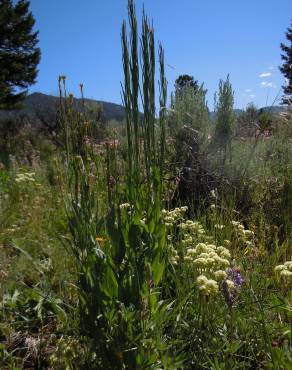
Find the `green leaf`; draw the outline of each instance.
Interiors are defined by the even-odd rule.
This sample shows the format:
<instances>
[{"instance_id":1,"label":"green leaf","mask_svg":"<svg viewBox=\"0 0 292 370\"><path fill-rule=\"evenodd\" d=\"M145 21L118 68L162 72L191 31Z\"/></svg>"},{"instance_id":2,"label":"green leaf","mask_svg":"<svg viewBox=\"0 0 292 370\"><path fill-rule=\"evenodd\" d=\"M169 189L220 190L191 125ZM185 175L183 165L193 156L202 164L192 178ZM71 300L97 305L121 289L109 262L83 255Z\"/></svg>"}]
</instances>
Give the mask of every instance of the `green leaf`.
<instances>
[{"instance_id":1,"label":"green leaf","mask_svg":"<svg viewBox=\"0 0 292 370\"><path fill-rule=\"evenodd\" d=\"M104 278L102 284L102 288L101 288L104 292L109 298L117 298L118 296L118 285L117 280L113 271L111 267L109 265L105 272Z\"/></svg>"},{"instance_id":2,"label":"green leaf","mask_svg":"<svg viewBox=\"0 0 292 370\"><path fill-rule=\"evenodd\" d=\"M157 254L153 262L151 267L152 269L152 273L154 284L157 285L160 281L163 275L165 268L165 261L161 259L161 255L159 254Z\"/></svg>"}]
</instances>

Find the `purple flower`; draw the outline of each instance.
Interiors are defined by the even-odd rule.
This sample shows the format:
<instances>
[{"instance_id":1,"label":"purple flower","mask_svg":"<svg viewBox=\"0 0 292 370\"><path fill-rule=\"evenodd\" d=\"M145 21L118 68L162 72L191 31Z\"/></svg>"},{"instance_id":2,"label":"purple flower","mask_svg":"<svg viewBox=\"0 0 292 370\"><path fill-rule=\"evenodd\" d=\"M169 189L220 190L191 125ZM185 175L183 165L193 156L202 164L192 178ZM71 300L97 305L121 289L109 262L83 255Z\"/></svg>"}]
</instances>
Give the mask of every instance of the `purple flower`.
<instances>
[{"instance_id":1,"label":"purple flower","mask_svg":"<svg viewBox=\"0 0 292 370\"><path fill-rule=\"evenodd\" d=\"M227 271L227 278L232 281L233 281L236 287L240 287L243 284L244 280L242 277L238 268L236 268L232 267L234 268L229 268Z\"/></svg>"},{"instance_id":2,"label":"purple flower","mask_svg":"<svg viewBox=\"0 0 292 370\"><path fill-rule=\"evenodd\" d=\"M238 268L229 268L227 271L227 277L221 284L221 290L226 302L229 307L232 307L233 304L238 295L240 287L244 283L244 279L242 277ZM231 290L228 286L228 284L227 280L231 280L234 284L234 286Z\"/></svg>"}]
</instances>

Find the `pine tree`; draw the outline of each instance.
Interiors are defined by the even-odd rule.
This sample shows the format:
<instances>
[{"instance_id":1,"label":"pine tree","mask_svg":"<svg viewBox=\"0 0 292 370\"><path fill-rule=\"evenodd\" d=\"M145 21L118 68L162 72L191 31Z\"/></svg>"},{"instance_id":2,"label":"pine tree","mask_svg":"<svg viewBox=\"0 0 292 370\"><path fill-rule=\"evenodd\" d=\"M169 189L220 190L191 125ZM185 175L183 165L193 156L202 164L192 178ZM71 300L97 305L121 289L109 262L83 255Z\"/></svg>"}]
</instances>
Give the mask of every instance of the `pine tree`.
<instances>
[{"instance_id":1,"label":"pine tree","mask_svg":"<svg viewBox=\"0 0 292 370\"><path fill-rule=\"evenodd\" d=\"M208 116L208 110L206 100L206 94L207 90L205 90L203 84L195 89L189 85L185 86L182 90L176 90L172 104L173 114L172 120L174 125L173 129L175 130L175 126L178 129L183 126L188 126L202 133L207 130Z\"/></svg>"},{"instance_id":2,"label":"pine tree","mask_svg":"<svg viewBox=\"0 0 292 370\"><path fill-rule=\"evenodd\" d=\"M36 46L38 42L37 33L33 31L35 20L32 14L29 10L30 2L27 0L20 0L15 4L10 0L0 0L0 109L9 109L16 108L24 98L27 92L27 88L36 81L37 73L37 66L40 60L40 49Z\"/></svg>"},{"instance_id":3,"label":"pine tree","mask_svg":"<svg viewBox=\"0 0 292 370\"><path fill-rule=\"evenodd\" d=\"M281 55L281 57L284 62L280 69L286 80L286 84L287 85L283 86L284 94L282 101L283 104L288 104L286 103L292 104L292 20L291 23L291 27L287 29L286 36L288 43L287 45L281 43L281 49L285 53Z\"/></svg>"},{"instance_id":4,"label":"pine tree","mask_svg":"<svg viewBox=\"0 0 292 370\"><path fill-rule=\"evenodd\" d=\"M181 75L176 79L175 83L175 87L176 93L182 93L183 91L186 87L192 87L195 93L198 91L199 87L198 81L193 79L195 78L194 77L189 75Z\"/></svg>"},{"instance_id":5,"label":"pine tree","mask_svg":"<svg viewBox=\"0 0 292 370\"><path fill-rule=\"evenodd\" d=\"M175 91L171 98L171 104L172 114L170 118L172 132L174 132L184 126L190 127L203 133L207 130L208 122L208 111L206 97L207 90L205 89L203 84L199 85L198 81L193 79L194 77L187 75L180 75L175 82Z\"/></svg>"}]
</instances>

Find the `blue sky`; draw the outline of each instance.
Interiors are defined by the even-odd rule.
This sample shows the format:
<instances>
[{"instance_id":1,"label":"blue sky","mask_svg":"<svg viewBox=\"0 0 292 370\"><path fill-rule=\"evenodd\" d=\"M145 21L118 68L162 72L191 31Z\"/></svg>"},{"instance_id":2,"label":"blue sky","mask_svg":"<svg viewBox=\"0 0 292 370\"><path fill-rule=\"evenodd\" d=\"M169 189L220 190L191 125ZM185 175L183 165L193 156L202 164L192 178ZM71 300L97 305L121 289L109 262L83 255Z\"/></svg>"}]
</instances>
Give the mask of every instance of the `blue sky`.
<instances>
[{"instance_id":1,"label":"blue sky","mask_svg":"<svg viewBox=\"0 0 292 370\"><path fill-rule=\"evenodd\" d=\"M240 109L252 100L258 107L272 103L284 81L278 69L281 64L280 43L286 40L284 35L292 17L292 0L222 0L144 0L144 6L149 17L153 19L156 39L162 43L165 50L166 72L169 94L173 87L175 79L181 74L191 74L207 87L209 107L213 109L213 98L220 78L225 78L229 72L235 95L235 106ZM123 79L120 34L122 20L127 17L126 0L31 0L31 10L36 19L36 27L39 31L40 47L42 51L42 58L39 67L38 82L29 90L52 94L57 94L57 79L60 74L66 75L70 92L78 97L78 85L81 81L85 85L85 97L121 103L120 84ZM136 0L137 15L140 20L143 1Z\"/></svg>"}]
</instances>

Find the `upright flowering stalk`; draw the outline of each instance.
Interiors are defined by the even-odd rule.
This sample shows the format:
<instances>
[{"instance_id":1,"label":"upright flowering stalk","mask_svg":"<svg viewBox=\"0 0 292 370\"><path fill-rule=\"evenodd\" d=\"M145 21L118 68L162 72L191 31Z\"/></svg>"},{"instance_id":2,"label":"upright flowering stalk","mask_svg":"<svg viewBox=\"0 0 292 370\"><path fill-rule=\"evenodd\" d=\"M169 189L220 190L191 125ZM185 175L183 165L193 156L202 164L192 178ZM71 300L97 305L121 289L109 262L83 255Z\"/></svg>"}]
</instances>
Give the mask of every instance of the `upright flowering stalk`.
<instances>
[{"instance_id":1,"label":"upright flowering stalk","mask_svg":"<svg viewBox=\"0 0 292 370\"><path fill-rule=\"evenodd\" d=\"M155 53L154 30L144 12L142 20L141 51L141 63L139 63L137 22L133 0L129 0L128 6L130 30L129 38L127 34L126 22L123 22L122 29L122 43L123 57L124 83L122 87L122 96L126 114L127 144L127 193L128 201L136 207L135 203L139 202L143 202L145 207L152 208L155 196L160 200L161 196L162 176L162 171L164 159L165 139L165 114L167 94L167 84L164 72L164 51L160 44L159 49L160 81L159 80L160 92L159 100L160 104L159 124L156 128L155 85ZM137 190L144 181L147 185L147 189L145 193ZM139 113L139 100L141 96L143 116Z\"/></svg>"},{"instance_id":2,"label":"upright flowering stalk","mask_svg":"<svg viewBox=\"0 0 292 370\"><path fill-rule=\"evenodd\" d=\"M161 220L162 182L162 174L164 155L165 128L166 82L164 71L164 56L162 46L159 47L160 81L160 108L159 125L156 125L155 88L155 53L154 30L144 12L142 19L141 52L141 59L139 56L137 22L133 0L128 0L128 10L130 31L128 35L125 21L122 26L122 41L124 80L122 88L122 95L126 113L127 145L127 179L126 192L123 196L132 208L128 220L122 219L126 222L134 223L126 228L132 232L131 240L124 242L130 245L129 255L138 276L135 280L140 287L136 286L139 292L142 283L145 279L145 271L150 268L154 283L157 284L161 277L164 268L162 260L165 236L165 227ZM139 111L139 106L140 98L142 103L143 117ZM143 221L141 229L141 219Z\"/></svg>"},{"instance_id":3,"label":"upright flowering stalk","mask_svg":"<svg viewBox=\"0 0 292 370\"><path fill-rule=\"evenodd\" d=\"M228 306L232 307L233 304L237 296L238 296L239 290L245 280L242 277L238 268L232 267L234 268L229 268L227 271L227 277L223 282L222 280L221 287L222 293Z\"/></svg>"}]
</instances>

